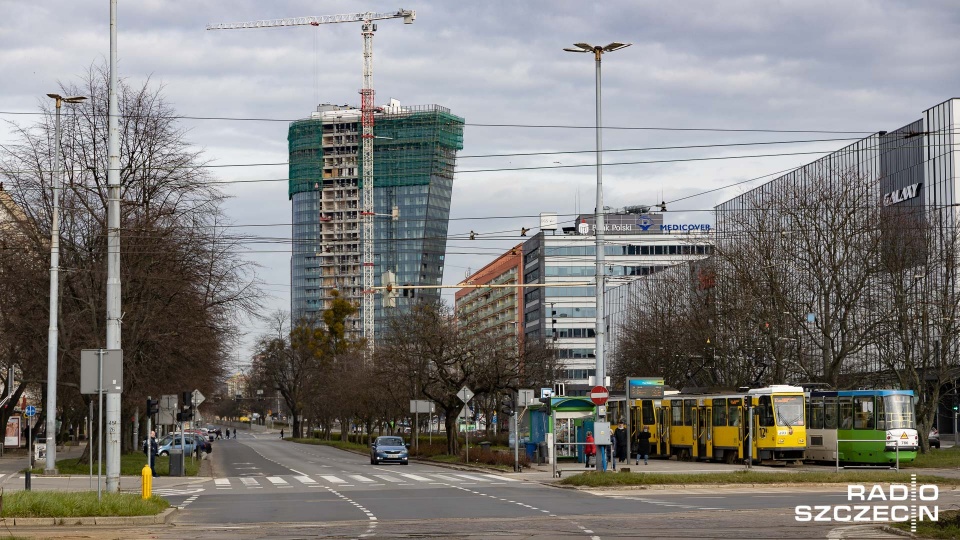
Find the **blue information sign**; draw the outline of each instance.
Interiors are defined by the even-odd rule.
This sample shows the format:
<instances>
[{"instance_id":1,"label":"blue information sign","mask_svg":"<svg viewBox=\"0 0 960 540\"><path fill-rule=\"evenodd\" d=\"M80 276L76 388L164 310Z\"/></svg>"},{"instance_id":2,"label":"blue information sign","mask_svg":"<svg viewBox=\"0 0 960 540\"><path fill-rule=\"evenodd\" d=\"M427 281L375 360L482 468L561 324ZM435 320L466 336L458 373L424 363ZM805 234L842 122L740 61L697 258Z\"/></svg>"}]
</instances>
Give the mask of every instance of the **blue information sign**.
<instances>
[{"instance_id":1,"label":"blue information sign","mask_svg":"<svg viewBox=\"0 0 960 540\"><path fill-rule=\"evenodd\" d=\"M627 378L628 399L663 399L664 378L631 378Z\"/></svg>"},{"instance_id":2,"label":"blue information sign","mask_svg":"<svg viewBox=\"0 0 960 540\"><path fill-rule=\"evenodd\" d=\"M31 417L35 416L36 412L36 407L32 405L28 405L25 409L25 414L27 417Z\"/></svg>"}]
</instances>

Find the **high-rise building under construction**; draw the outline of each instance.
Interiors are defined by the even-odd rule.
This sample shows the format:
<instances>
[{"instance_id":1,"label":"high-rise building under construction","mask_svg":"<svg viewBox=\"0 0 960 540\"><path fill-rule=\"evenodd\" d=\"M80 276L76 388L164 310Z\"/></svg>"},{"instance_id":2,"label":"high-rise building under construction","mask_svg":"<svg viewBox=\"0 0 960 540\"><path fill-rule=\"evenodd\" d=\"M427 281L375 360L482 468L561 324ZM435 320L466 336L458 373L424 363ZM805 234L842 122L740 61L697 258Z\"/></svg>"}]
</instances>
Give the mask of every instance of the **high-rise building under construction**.
<instances>
[{"instance_id":1,"label":"high-rise building under construction","mask_svg":"<svg viewBox=\"0 0 960 540\"><path fill-rule=\"evenodd\" d=\"M323 104L309 118L293 122L288 129L289 159L289 197L292 202L291 313L295 323L301 318L318 315L330 306L334 291L356 305L359 313L348 321L347 333L352 337L362 336L361 313L364 292L362 278L362 192L361 111L359 107ZM403 106L394 99L388 105L376 107L374 117L373 174L374 190L374 285L380 285L385 270L395 272L397 285L440 286L442 279L456 152L463 148L463 120L439 105ZM399 313L417 301L439 301L440 289L414 289L399 294L395 308ZM384 328L383 294L375 295L375 333L379 335Z\"/></svg>"}]
</instances>

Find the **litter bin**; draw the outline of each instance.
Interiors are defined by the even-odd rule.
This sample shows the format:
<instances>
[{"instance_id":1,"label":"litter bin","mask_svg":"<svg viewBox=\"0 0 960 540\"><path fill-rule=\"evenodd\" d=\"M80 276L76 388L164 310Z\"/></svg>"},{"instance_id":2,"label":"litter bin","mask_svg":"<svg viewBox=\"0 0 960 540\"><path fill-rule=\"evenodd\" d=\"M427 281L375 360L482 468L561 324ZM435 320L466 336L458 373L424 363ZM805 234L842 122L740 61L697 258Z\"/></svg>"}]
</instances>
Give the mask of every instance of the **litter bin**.
<instances>
[{"instance_id":1,"label":"litter bin","mask_svg":"<svg viewBox=\"0 0 960 540\"><path fill-rule=\"evenodd\" d=\"M180 477L185 475L182 467L182 450L178 449L171 449L169 452L169 476L173 476Z\"/></svg>"},{"instance_id":2,"label":"litter bin","mask_svg":"<svg viewBox=\"0 0 960 540\"><path fill-rule=\"evenodd\" d=\"M483 441L479 443L479 444L481 451L489 451L492 444L488 441Z\"/></svg>"},{"instance_id":3,"label":"litter bin","mask_svg":"<svg viewBox=\"0 0 960 540\"><path fill-rule=\"evenodd\" d=\"M537 446L537 442L526 442L525 445L526 454L528 458L531 462L535 462L536 460Z\"/></svg>"},{"instance_id":4,"label":"litter bin","mask_svg":"<svg viewBox=\"0 0 960 540\"><path fill-rule=\"evenodd\" d=\"M543 464L548 462L548 447L546 442L539 442L538 445L538 463Z\"/></svg>"}]
</instances>

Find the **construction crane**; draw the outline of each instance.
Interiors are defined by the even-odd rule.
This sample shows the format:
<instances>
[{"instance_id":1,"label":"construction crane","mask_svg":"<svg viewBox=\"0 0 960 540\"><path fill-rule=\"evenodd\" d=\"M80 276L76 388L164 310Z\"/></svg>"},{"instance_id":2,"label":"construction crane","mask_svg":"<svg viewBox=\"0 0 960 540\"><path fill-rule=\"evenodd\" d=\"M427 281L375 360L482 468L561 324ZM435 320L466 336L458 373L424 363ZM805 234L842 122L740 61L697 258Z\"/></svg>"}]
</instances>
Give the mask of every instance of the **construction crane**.
<instances>
[{"instance_id":1,"label":"construction crane","mask_svg":"<svg viewBox=\"0 0 960 540\"><path fill-rule=\"evenodd\" d=\"M377 13L371 12L321 16L313 16L208 25L206 30L225 30L246 29L329 24L353 22L362 22L363 50L363 84L361 92L362 158L361 180L362 184L362 234L361 238L362 252L362 327L363 337L367 339L368 352L372 354L374 346L374 267L373 248L374 244L373 221L374 217L373 188L374 95L373 82L373 36L377 28L373 21L399 18L403 19L404 24L412 24L416 16L416 11L401 9L394 13Z\"/></svg>"}]
</instances>

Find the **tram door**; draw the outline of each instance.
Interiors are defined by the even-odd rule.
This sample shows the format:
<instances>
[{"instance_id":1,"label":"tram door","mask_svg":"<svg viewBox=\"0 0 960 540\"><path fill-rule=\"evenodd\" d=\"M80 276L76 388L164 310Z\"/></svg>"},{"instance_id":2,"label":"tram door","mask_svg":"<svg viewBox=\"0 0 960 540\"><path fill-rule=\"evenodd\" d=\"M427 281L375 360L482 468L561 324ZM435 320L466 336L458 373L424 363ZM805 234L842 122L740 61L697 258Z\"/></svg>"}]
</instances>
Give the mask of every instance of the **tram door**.
<instances>
[{"instance_id":1,"label":"tram door","mask_svg":"<svg viewBox=\"0 0 960 540\"><path fill-rule=\"evenodd\" d=\"M708 399L706 406L701 408L700 420L703 426L700 436L699 445L700 449L699 454L703 459L711 459L713 456L713 441L712 410L711 404Z\"/></svg>"}]
</instances>

